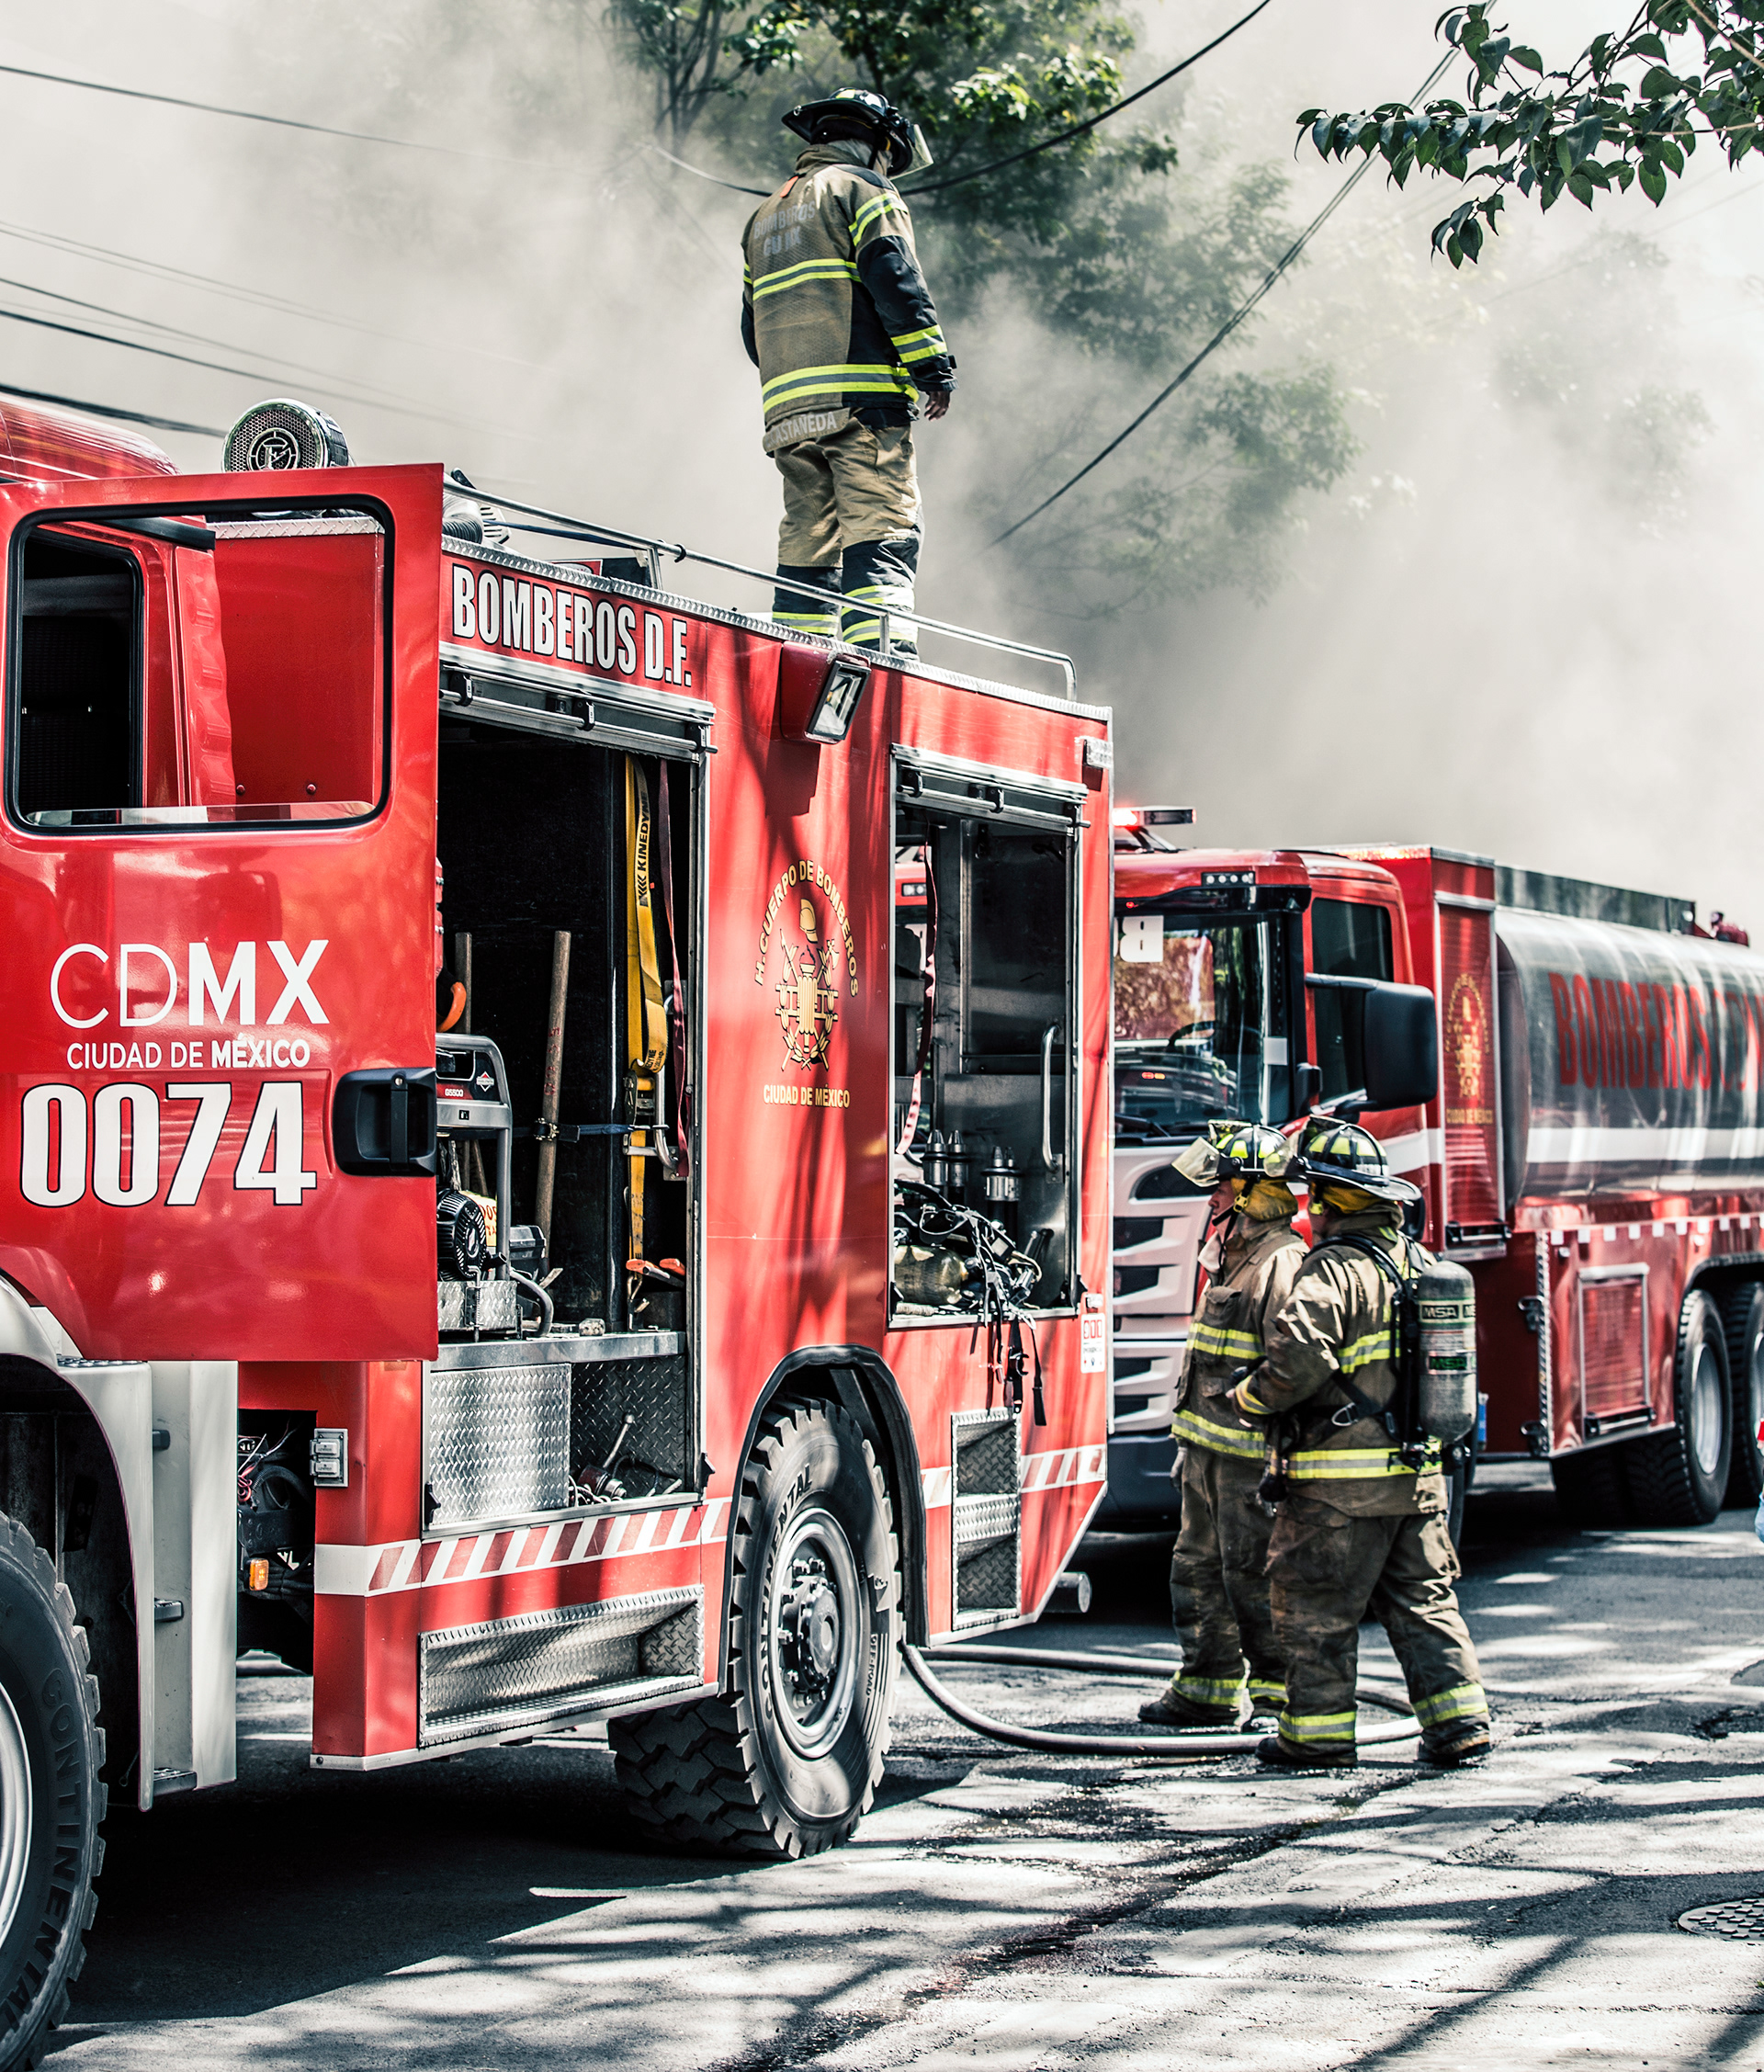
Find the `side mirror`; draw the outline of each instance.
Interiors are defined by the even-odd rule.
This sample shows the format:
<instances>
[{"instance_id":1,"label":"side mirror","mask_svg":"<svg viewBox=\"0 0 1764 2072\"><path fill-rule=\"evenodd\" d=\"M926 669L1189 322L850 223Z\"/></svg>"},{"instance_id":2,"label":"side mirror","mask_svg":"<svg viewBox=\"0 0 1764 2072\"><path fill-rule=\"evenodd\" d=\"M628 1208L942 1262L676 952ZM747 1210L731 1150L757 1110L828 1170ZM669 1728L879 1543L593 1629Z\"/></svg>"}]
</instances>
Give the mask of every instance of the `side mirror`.
<instances>
[{"instance_id":1,"label":"side mirror","mask_svg":"<svg viewBox=\"0 0 1764 2072\"><path fill-rule=\"evenodd\" d=\"M1438 1093L1439 1065L1437 1012L1434 997L1427 988L1380 982L1369 986L1363 1002L1363 1053L1367 1106L1377 1111L1425 1104Z\"/></svg>"}]
</instances>

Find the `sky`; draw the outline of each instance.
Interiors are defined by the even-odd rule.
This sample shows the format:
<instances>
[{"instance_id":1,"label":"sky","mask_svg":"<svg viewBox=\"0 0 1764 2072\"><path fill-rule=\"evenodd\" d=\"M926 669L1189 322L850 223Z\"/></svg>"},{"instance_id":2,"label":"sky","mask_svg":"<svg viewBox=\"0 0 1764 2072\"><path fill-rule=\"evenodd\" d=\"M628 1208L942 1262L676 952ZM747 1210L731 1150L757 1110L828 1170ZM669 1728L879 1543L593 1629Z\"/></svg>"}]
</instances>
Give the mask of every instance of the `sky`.
<instances>
[{"instance_id":1,"label":"sky","mask_svg":"<svg viewBox=\"0 0 1764 2072\"><path fill-rule=\"evenodd\" d=\"M1301 504L1279 584L1261 601L1228 589L1098 619L1074 617L1056 583L1018 590L958 514L972 470L1009 467L983 405L1037 343L1000 320L957 340L965 394L920 440L929 520L921 600L927 612L1073 652L1083 696L1117 711L1121 797L1192 806L1209 845L1407 839L1680 896L1764 927L1764 872L1753 808L1764 748L1752 630L1764 334L1764 167L1732 174L1707 150L1657 212L1640 198L1512 214L1478 268L1456 275L1427 248L1446 192L1367 176L1264 306L1243 361L1267 371L1329 358L1349 389L1359 456L1342 482ZM754 379L736 337L743 199L675 171L650 152L645 101L611 62L597 8L537 46L483 35L484 10L397 0L368 11L333 0L64 0L53 10L0 0L0 62L441 145L397 150L147 105L3 74L0 379L220 428L263 395L306 395L338 415L360 459L440 459L505 493L762 566L771 560L777 484L759 445ZM1437 60L1433 0L1281 1L1148 111L1289 171L1294 221L1314 214L1343 175L1294 143L1296 110L1409 96ZM1240 0L1148 0L1134 78L1148 77L1241 13ZM1512 0L1511 22L1555 60L1609 21L1593 0ZM236 369L222 373L44 328L44 322L94 329ZM1044 432L1064 425L1081 365L1050 360ZM181 466L216 466L215 437L161 434Z\"/></svg>"}]
</instances>

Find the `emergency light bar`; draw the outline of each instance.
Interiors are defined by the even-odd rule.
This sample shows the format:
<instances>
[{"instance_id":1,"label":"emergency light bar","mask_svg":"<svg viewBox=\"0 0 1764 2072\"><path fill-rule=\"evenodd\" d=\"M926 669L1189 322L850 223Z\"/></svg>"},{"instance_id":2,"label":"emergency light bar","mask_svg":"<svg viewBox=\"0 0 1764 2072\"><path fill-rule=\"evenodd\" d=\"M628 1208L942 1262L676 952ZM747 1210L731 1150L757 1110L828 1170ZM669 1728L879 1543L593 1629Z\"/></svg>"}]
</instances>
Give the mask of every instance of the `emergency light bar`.
<instances>
[{"instance_id":1,"label":"emergency light bar","mask_svg":"<svg viewBox=\"0 0 1764 2072\"><path fill-rule=\"evenodd\" d=\"M1168 807L1117 807L1112 810L1112 826L1128 829L1142 827L1180 826L1193 825L1194 816L1193 809Z\"/></svg>"}]
</instances>

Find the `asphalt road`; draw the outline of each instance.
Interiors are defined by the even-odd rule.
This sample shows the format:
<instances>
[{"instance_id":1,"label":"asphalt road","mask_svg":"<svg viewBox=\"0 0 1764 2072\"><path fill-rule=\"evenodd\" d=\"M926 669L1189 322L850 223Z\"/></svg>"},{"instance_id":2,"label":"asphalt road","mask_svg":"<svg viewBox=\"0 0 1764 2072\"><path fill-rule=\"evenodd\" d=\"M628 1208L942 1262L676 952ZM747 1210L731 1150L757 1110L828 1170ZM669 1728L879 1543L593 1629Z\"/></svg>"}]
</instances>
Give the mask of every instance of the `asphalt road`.
<instances>
[{"instance_id":1,"label":"asphalt road","mask_svg":"<svg viewBox=\"0 0 1764 2072\"><path fill-rule=\"evenodd\" d=\"M1764 1561L1747 1512L1693 1533L1573 1534L1557 1524L1546 1481L1522 1469L1496 1471L1472 1504L1463 1597L1498 1709L1498 1752L1483 1771L1439 1777L1414 1763L1411 1745L1369 1752L1352 1778L1272 1776L1244 1759L1198 1768L1022 1756L968 1736L903 1682L885 1793L851 1846L804 1864L737 1867L648 1852L619 1815L603 1733L361 1778L306 1768L307 1684L285 1674L243 1677L240 1783L114 1822L87 1966L54 2062L112 2072L252 2066L254 2072L509 2072L616 2064L647 2072L1046 2072L1225 2065L1270 2072L1330 2067L1764 2066L1764 1946L1677 1929L1685 1909L1764 1892L1764 1642L1758 1586ZM1093 1612L1021 1633L1023 1646L1170 1653L1161 1541L1091 1542ZM951 1669L981 1709L1039 1726L1129 1726L1138 1688L1086 1675ZM1367 1629L1362 1671L1374 1682L1397 1681L1381 1635Z\"/></svg>"}]
</instances>

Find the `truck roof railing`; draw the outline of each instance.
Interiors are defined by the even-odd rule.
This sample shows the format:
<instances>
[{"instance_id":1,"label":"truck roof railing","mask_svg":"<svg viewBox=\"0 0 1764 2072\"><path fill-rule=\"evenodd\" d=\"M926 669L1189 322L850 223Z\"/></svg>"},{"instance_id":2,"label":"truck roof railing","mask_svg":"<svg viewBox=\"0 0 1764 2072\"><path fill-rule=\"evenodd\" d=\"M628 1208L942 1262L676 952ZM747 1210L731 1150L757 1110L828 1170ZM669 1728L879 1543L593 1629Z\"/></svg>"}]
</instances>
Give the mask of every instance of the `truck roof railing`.
<instances>
[{"instance_id":1,"label":"truck roof railing","mask_svg":"<svg viewBox=\"0 0 1764 2072\"><path fill-rule=\"evenodd\" d=\"M459 469L447 471L448 485L484 502L498 515L512 512L552 522L549 526L512 525L509 529L631 548L647 561L650 588L662 590L661 565L663 559L716 568L826 605L829 592L755 568L616 527L604 526L477 488ZM1067 654L920 616L891 613L880 606L880 649L891 656L891 619L899 616L913 628L933 631L981 647L1048 663L1060 671L1066 698L1077 700L1074 662Z\"/></svg>"}]
</instances>

